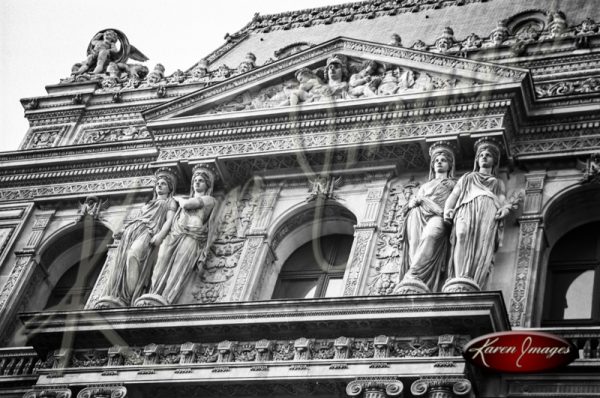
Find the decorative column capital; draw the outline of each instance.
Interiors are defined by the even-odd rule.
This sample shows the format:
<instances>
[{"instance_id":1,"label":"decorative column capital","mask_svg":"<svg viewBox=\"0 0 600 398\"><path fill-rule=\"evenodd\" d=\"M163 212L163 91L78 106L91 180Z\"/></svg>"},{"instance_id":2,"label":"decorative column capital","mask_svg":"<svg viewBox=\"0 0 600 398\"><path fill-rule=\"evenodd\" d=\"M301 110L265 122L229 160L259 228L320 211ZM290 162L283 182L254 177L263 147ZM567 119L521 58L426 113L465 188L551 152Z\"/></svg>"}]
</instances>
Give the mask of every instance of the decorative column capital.
<instances>
[{"instance_id":1,"label":"decorative column capital","mask_svg":"<svg viewBox=\"0 0 600 398\"><path fill-rule=\"evenodd\" d=\"M114 398L125 398L127 394L127 390L125 386L121 385L111 384L107 384L105 385L95 385L89 386L83 389L78 393L77 398L103 398L107 397Z\"/></svg>"},{"instance_id":2,"label":"decorative column capital","mask_svg":"<svg viewBox=\"0 0 600 398\"><path fill-rule=\"evenodd\" d=\"M471 382L467 379L458 377L433 377L431 378L422 378L414 382L411 386L411 393L415 396L422 396L428 393L427 398L453 398L456 396L467 396L472 390Z\"/></svg>"},{"instance_id":3,"label":"decorative column capital","mask_svg":"<svg viewBox=\"0 0 600 398\"><path fill-rule=\"evenodd\" d=\"M401 396L404 387L401 381L392 377L367 377L363 378L358 378L348 384L346 388L346 392L350 397L358 396L362 394L363 398L383 398Z\"/></svg>"}]
</instances>

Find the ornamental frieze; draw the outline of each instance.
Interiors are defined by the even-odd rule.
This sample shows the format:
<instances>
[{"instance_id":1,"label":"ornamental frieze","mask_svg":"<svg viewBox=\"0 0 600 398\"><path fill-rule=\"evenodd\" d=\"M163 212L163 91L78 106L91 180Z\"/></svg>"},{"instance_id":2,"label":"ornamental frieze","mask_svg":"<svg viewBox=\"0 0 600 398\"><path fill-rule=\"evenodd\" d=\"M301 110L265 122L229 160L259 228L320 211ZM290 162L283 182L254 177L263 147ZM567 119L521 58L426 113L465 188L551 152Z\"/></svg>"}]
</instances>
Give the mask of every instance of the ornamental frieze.
<instances>
[{"instance_id":1,"label":"ornamental frieze","mask_svg":"<svg viewBox=\"0 0 600 398\"><path fill-rule=\"evenodd\" d=\"M81 133L76 143L79 144L86 144L107 142L111 142L131 140L150 138L150 134L148 130L145 126L129 126L127 127L113 128L109 129L87 130Z\"/></svg>"},{"instance_id":2,"label":"ornamental frieze","mask_svg":"<svg viewBox=\"0 0 600 398\"><path fill-rule=\"evenodd\" d=\"M103 193L108 191L127 190L144 188L148 188L154 186L154 180L151 175L146 177L125 178L118 180L91 181L52 185L38 186L23 188L4 189L0 190L0 201L24 200L33 199L41 197L69 195L78 195L96 193Z\"/></svg>"},{"instance_id":3,"label":"ornamental frieze","mask_svg":"<svg viewBox=\"0 0 600 398\"><path fill-rule=\"evenodd\" d=\"M600 92L600 78L596 77L588 77L575 80L563 81L551 83L540 83L535 85L535 93L538 98L547 98L574 95L583 95L596 93Z\"/></svg>"},{"instance_id":4,"label":"ornamental frieze","mask_svg":"<svg viewBox=\"0 0 600 398\"><path fill-rule=\"evenodd\" d=\"M150 344L143 346L115 346L103 349L70 350L63 361L63 351L57 350L49 352L46 361L41 364L42 369L117 367L134 365L141 366L182 365L206 364L262 362L339 360L400 359L431 358L450 358L458 356L462 348L471 338L466 335L427 336L410 338L380 335L373 337L352 337L342 336L330 339L308 338L303 337L293 340L262 339L255 341L232 341L226 340L214 343ZM450 337L451 344L446 343Z\"/></svg>"},{"instance_id":5,"label":"ornamental frieze","mask_svg":"<svg viewBox=\"0 0 600 398\"><path fill-rule=\"evenodd\" d=\"M158 158L159 161L179 159L189 159L255 153L255 154L293 150L306 150L356 144L398 142L405 138L424 137L457 134L464 132L477 132L492 131L502 129L503 117L493 117L491 118L472 118L454 121L435 122L429 123L373 128L360 131L350 131L328 132L310 135L277 137L266 140L264 138L241 141L214 143L183 148L162 148Z\"/></svg>"},{"instance_id":6,"label":"ornamental frieze","mask_svg":"<svg viewBox=\"0 0 600 398\"><path fill-rule=\"evenodd\" d=\"M64 125L50 128L33 128L29 134L27 139L22 149L42 149L56 147L69 129L70 125Z\"/></svg>"},{"instance_id":7,"label":"ornamental frieze","mask_svg":"<svg viewBox=\"0 0 600 398\"><path fill-rule=\"evenodd\" d=\"M589 153L591 151L596 151L600 150L600 138L596 136L582 136L584 137L572 138L557 138L549 140L521 141L515 143L511 145L511 152L517 157L531 157L543 153L564 154L568 154L574 151L585 153Z\"/></svg>"}]
</instances>

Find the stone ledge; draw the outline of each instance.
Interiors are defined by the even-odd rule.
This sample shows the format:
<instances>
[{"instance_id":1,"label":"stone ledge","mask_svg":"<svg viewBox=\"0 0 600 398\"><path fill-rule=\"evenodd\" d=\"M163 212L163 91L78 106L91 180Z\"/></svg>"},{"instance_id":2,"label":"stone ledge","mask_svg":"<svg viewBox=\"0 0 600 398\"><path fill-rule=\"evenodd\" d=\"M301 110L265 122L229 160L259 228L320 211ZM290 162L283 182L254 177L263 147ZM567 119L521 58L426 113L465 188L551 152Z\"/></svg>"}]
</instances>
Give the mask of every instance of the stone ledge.
<instances>
[{"instance_id":1,"label":"stone ledge","mask_svg":"<svg viewBox=\"0 0 600 398\"><path fill-rule=\"evenodd\" d=\"M501 292L477 292L477 293L352 297L294 300L278 300L209 304L179 305L152 307L34 313L20 314L30 344L39 352L59 348L65 333L73 334L73 348L90 348L113 346L118 340L121 345L139 346L159 341L164 344L180 344L186 341L216 342L225 340L280 339L293 339L305 336L316 338L336 338L350 333L356 337L369 337L384 334L401 337L450 334L467 334L473 336L510 329L508 318Z\"/></svg>"}]
</instances>

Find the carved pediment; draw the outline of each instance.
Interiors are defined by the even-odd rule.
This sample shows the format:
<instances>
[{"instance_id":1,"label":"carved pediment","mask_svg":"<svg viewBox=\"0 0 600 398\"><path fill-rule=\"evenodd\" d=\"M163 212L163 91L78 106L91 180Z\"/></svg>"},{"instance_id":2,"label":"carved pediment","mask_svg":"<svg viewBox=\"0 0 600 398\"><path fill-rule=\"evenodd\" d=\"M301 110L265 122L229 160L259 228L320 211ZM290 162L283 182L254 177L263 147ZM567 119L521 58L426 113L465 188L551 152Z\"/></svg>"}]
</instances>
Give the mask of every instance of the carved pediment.
<instances>
[{"instance_id":1,"label":"carved pediment","mask_svg":"<svg viewBox=\"0 0 600 398\"><path fill-rule=\"evenodd\" d=\"M340 38L305 50L291 56L229 79L221 83L198 91L147 111L145 115L148 120L163 120L186 116L197 116L282 108L313 106L335 102L339 105L352 101L373 99L382 100L390 99L397 100L399 96L427 93L437 91L462 92L477 90L483 85L520 83L528 75L526 70L404 48L344 38Z\"/></svg>"},{"instance_id":2,"label":"carved pediment","mask_svg":"<svg viewBox=\"0 0 600 398\"><path fill-rule=\"evenodd\" d=\"M303 67L294 72L293 76L286 76L281 83L273 84L266 87L252 87L231 99L226 100L214 106L202 110L198 114L216 114L230 112L293 106L342 101L364 98L387 97L397 95L447 89L472 87L483 83L477 80L446 75L384 62L355 57L347 57L342 54L334 54L325 61L312 68ZM342 71L338 80L329 79L329 69L333 67L329 61L342 60L339 67Z\"/></svg>"}]
</instances>

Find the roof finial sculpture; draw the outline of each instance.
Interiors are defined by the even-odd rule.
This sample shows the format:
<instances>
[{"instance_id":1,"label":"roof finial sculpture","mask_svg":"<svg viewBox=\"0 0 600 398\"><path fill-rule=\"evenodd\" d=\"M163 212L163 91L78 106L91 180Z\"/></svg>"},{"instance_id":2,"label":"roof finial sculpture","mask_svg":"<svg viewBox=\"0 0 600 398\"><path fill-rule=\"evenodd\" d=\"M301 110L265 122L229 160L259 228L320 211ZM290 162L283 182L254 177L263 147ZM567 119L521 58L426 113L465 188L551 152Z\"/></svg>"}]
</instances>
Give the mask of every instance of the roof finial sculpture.
<instances>
[{"instance_id":1,"label":"roof finial sculpture","mask_svg":"<svg viewBox=\"0 0 600 398\"><path fill-rule=\"evenodd\" d=\"M124 66L129 58L138 61L143 62L149 59L136 48L130 44L125 34L118 30L114 29L104 29L95 34L88 46L86 59L80 64L78 68L74 67L73 75L79 75L86 73L98 74L102 74L106 72L109 64L113 62Z\"/></svg>"}]
</instances>

